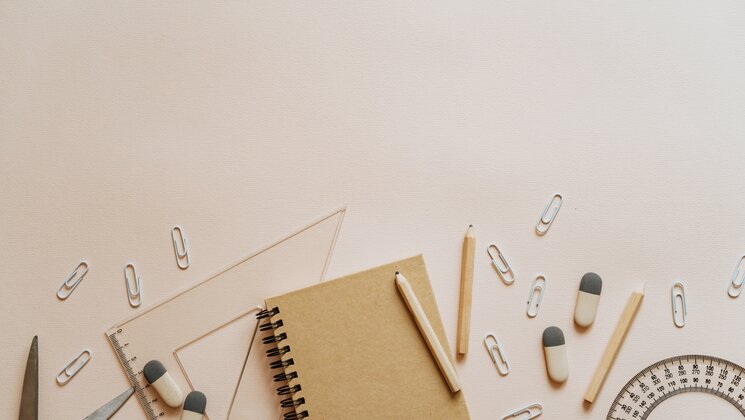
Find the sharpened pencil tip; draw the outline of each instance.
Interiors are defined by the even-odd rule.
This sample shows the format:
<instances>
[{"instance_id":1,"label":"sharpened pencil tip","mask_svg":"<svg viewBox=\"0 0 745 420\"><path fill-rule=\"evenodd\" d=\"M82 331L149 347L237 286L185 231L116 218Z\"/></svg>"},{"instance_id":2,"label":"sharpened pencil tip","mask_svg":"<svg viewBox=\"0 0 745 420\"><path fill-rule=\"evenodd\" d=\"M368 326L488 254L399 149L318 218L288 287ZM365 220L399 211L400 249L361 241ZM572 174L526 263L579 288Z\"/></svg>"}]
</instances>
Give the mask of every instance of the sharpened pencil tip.
<instances>
[{"instance_id":1,"label":"sharpened pencil tip","mask_svg":"<svg viewBox=\"0 0 745 420\"><path fill-rule=\"evenodd\" d=\"M395 274L398 275L401 273L398 271L397 270Z\"/></svg>"}]
</instances>

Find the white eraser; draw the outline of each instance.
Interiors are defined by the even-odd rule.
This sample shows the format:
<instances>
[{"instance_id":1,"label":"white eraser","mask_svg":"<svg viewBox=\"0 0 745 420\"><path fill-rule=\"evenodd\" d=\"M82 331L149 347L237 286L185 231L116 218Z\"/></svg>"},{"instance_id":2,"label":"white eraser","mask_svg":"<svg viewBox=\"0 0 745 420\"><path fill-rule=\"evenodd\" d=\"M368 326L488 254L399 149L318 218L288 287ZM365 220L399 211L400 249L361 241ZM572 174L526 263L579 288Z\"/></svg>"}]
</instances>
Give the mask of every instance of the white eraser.
<instances>
[{"instance_id":1,"label":"white eraser","mask_svg":"<svg viewBox=\"0 0 745 420\"><path fill-rule=\"evenodd\" d=\"M588 327L594 322L598 307L602 286L602 280L596 273L586 273L582 278L579 289L575 308L574 319L577 324L582 327Z\"/></svg>"},{"instance_id":2,"label":"white eraser","mask_svg":"<svg viewBox=\"0 0 745 420\"><path fill-rule=\"evenodd\" d=\"M183 401L183 394L180 388L167 371L164 365L160 362L156 360L152 360L146 364L143 370L144 375L148 383L153 386L163 401L170 407L180 407Z\"/></svg>"},{"instance_id":3,"label":"white eraser","mask_svg":"<svg viewBox=\"0 0 745 420\"><path fill-rule=\"evenodd\" d=\"M202 393L198 391L191 391L186 397L181 417L181 420L202 420L206 410L206 396Z\"/></svg>"},{"instance_id":4,"label":"white eraser","mask_svg":"<svg viewBox=\"0 0 745 420\"><path fill-rule=\"evenodd\" d=\"M550 379L558 383L566 381L569 373L567 353L565 339L562 330L557 327L553 326L545 329L543 335L543 343L545 359L548 375Z\"/></svg>"}]
</instances>

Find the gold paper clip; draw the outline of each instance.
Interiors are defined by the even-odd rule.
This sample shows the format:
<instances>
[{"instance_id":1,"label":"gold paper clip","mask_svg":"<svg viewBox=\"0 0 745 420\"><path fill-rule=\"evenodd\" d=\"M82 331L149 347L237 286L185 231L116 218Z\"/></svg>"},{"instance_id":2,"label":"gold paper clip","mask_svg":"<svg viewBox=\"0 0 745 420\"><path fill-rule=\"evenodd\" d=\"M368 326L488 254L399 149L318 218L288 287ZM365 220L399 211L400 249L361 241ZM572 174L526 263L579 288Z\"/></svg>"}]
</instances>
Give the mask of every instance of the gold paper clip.
<instances>
[{"instance_id":1,"label":"gold paper clip","mask_svg":"<svg viewBox=\"0 0 745 420\"><path fill-rule=\"evenodd\" d=\"M89 270L89 264L84 260L79 263L79 264L68 277L63 283L57 293L57 297L62 300L67 299L71 295L74 290L80 283ZM82 269L83 271L78 276L78 271Z\"/></svg>"},{"instance_id":2,"label":"gold paper clip","mask_svg":"<svg viewBox=\"0 0 745 420\"><path fill-rule=\"evenodd\" d=\"M503 253L501 252L496 244L492 243L487 247L487 252L491 259L493 265L502 281L507 285L514 283L515 277L512 269Z\"/></svg>"},{"instance_id":3,"label":"gold paper clip","mask_svg":"<svg viewBox=\"0 0 745 420\"><path fill-rule=\"evenodd\" d=\"M684 327L686 322L687 308L684 286L683 286L682 282L675 282L671 288L671 292L673 315L673 320L675 325L680 328Z\"/></svg>"},{"instance_id":4,"label":"gold paper clip","mask_svg":"<svg viewBox=\"0 0 745 420\"><path fill-rule=\"evenodd\" d=\"M745 256L743 256L738 262L732 275L728 289L728 296L735 298L739 296L743 288L743 284L745 283Z\"/></svg>"},{"instance_id":5,"label":"gold paper clip","mask_svg":"<svg viewBox=\"0 0 745 420\"><path fill-rule=\"evenodd\" d=\"M546 206L543 211L535 227L536 233L540 236L544 235L547 232L554 221L561 206L563 202L563 198L561 194L555 194L550 201ZM553 211L549 210L553 209Z\"/></svg>"},{"instance_id":6,"label":"gold paper clip","mask_svg":"<svg viewBox=\"0 0 745 420\"><path fill-rule=\"evenodd\" d=\"M502 420L510 420L515 419L519 416L527 414L527 417L523 417L519 420L527 420L534 419L538 417L543 413L543 409L541 403L534 403L526 407L518 410L514 412L503 417Z\"/></svg>"},{"instance_id":7,"label":"gold paper clip","mask_svg":"<svg viewBox=\"0 0 745 420\"><path fill-rule=\"evenodd\" d=\"M56 382L60 385L64 385L72 379L91 359L91 353L89 349L85 349L56 376Z\"/></svg>"},{"instance_id":8,"label":"gold paper clip","mask_svg":"<svg viewBox=\"0 0 745 420\"><path fill-rule=\"evenodd\" d=\"M484 344L493 362L493 363L500 375L505 376L510 373L510 368L501 344L497 338L492 334L487 334L484 339Z\"/></svg>"},{"instance_id":9,"label":"gold paper clip","mask_svg":"<svg viewBox=\"0 0 745 420\"><path fill-rule=\"evenodd\" d=\"M128 296L129 304L133 307L139 307L141 303L142 297L141 281L140 276L137 275L136 268L132 263L129 263L125 266L124 271L125 280ZM134 282L130 281L129 271L131 271Z\"/></svg>"},{"instance_id":10,"label":"gold paper clip","mask_svg":"<svg viewBox=\"0 0 745 420\"><path fill-rule=\"evenodd\" d=\"M186 269L189 267L190 261L188 250L188 243L187 239L184 234L181 226L177 225L172 228L171 234L173 242L174 250L178 267L181 269Z\"/></svg>"},{"instance_id":11,"label":"gold paper clip","mask_svg":"<svg viewBox=\"0 0 745 420\"><path fill-rule=\"evenodd\" d=\"M542 275L537 276L532 285L529 295L527 303L527 315L532 318L536 316L538 312L546 286L546 278Z\"/></svg>"}]
</instances>

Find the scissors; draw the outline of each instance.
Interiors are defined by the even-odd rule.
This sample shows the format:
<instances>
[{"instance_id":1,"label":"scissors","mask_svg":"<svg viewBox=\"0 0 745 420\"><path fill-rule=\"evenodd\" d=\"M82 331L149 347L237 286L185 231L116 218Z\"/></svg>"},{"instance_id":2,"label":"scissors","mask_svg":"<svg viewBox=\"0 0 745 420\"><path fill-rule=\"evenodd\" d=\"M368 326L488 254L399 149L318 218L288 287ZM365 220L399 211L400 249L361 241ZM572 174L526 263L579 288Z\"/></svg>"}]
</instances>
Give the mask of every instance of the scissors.
<instances>
[{"instance_id":1,"label":"scissors","mask_svg":"<svg viewBox=\"0 0 745 420\"><path fill-rule=\"evenodd\" d=\"M38 349L38 336L34 336L30 348L25 371L19 415L19 420L38 420L38 404L39 400L38 393L38 364L39 360ZM109 420L118 410L131 396L134 392L133 386L82 420Z\"/></svg>"},{"instance_id":2,"label":"scissors","mask_svg":"<svg viewBox=\"0 0 745 420\"><path fill-rule=\"evenodd\" d=\"M19 415L19 420L38 420L38 336L34 336L32 342L29 352L25 371Z\"/></svg>"},{"instance_id":3,"label":"scissors","mask_svg":"<svg viewBox=\"0 0 745 420\"><path fill-rule=\"evenodd\" d=\"M133 386L94 412L87 416L84 420L107 420L111 418L119 409L131 396L135 390Z\"/></svg>"}]
</instances>

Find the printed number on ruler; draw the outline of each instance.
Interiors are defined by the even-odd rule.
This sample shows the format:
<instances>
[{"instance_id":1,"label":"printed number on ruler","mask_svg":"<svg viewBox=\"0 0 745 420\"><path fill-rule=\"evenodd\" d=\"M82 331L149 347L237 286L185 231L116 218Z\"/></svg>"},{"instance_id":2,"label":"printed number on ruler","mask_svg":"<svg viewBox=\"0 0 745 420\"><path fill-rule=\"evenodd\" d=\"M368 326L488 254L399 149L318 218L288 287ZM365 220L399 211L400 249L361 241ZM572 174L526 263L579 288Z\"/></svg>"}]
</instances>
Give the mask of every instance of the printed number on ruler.
<instances>
[{"instance_id":1,"label":"printed number on ruler","mask_svg":"<svg viewBox=\"0 0 745 420\"><path fill-rule=\"evenodd\" d=\"M108 335L110 341L120 362L123 367L131 385L135 388L135 394L149 419L152 420L165 416L165 412L160 406L160 401L158 395L154 392L146 381L142 370L145 362L140 361L125 336L122 328L118 328L113 332Z\"/></svg>"}]
</instances>

